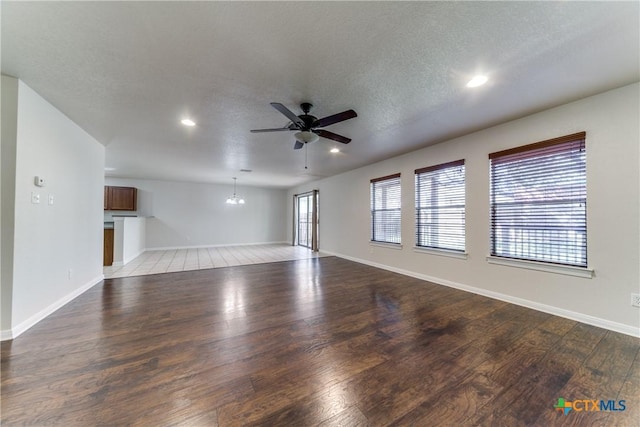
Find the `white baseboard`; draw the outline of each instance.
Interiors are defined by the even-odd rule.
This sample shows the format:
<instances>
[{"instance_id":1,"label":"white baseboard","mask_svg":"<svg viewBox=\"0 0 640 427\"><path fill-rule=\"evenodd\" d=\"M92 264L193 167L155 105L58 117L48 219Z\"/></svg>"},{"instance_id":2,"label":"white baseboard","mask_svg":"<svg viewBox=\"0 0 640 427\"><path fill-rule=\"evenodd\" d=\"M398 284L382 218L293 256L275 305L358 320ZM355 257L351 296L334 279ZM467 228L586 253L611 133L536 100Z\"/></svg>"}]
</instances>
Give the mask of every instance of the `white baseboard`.
<instances>
[{"instance_id":1,"label":"white baseboard","mask_svg":"<svg viewBox=\"0 0 640 427\"><path fill-rule=\"evenodd\" d=\"M146 251L174 250L191 249L212 248L225 247L248 246L260 245L275 244L291 244L287 241L272 241L270 242L261 242L247 243L225 244L197 245L191 246L179 246L161 247L157 247L147 248Z\"/></svg>"},{"instance_id":2,"label":"white baseboard","mask_svg":"<svg viewBox=\"0 0 640 427\"><path fill-rule=\"evenodd\" d=\"M640 328L564 309L516 297L443 279L366 260L341 254L323 250L324 253L336 256L341 258L401 274L423 280L446 286L484 296L554 315L620 333L640 338Z\"/></svg>"},{"instance_id":3,"label":"white baseboard","mask_svg":"<svg viewBox=\"0 0 640 427\"><path fill-rule=\"evenodd\" d=\"M63 297L48 306L39 312L33 315L10 330L6 330L0 331L0 340L4 341L14 339L39 322L86 291L100 282L104 279L104 275L100 275Z\"/></svg>"}]
</instances>

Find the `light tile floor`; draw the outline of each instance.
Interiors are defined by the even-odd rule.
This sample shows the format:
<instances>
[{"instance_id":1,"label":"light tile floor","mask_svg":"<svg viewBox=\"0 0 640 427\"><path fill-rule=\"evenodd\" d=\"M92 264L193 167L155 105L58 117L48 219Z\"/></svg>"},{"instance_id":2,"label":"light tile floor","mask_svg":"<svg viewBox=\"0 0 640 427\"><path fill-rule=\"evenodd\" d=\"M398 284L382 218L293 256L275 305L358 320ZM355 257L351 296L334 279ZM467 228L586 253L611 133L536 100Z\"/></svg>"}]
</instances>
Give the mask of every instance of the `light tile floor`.
<instances>
[{"instance_id":1,"label":"light tile floor","mask_svg":"<svg viewBox=\"0 0 640 427\"><path fill-rule=\"evenodd\" d=\"M213 247L205 248L146 251L132 261L123 266L104 267L104 278L116 278L192 270L274 262L314 258L325 256L321 253L315 253L304 247L285 244L266 244L264 245L256 245Z\"/></svg>"}]
</instances>

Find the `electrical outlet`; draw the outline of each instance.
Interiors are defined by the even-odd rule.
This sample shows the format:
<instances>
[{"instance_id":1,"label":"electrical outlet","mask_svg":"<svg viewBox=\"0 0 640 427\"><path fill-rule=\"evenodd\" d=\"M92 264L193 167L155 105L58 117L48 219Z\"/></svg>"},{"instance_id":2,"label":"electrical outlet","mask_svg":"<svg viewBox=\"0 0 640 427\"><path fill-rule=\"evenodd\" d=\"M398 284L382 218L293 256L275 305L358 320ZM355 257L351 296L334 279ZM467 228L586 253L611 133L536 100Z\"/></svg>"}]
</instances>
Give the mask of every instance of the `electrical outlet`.
<instances>
[{"instance_id":1,"label":"electrical outlet","mask_svg":"<svg viewBox=\"0 0 640 427\"><path fill-rule=\"evenodd\" d=\"M39 204L40 202L40 194L35 192L32 192L31 195L31 203L35 204Z\"/></svg>"},{"instance_id":2,"label":"electrical outlet","mask_svg":"<svg viewBox=\"0 0 640 427\"><path fill-rule=\"evenodd\" d=\"M632 293L631 296L632 298L631 305L635 307L640 307L640 294L636 294Z\"/></svg>"}]
</instances>

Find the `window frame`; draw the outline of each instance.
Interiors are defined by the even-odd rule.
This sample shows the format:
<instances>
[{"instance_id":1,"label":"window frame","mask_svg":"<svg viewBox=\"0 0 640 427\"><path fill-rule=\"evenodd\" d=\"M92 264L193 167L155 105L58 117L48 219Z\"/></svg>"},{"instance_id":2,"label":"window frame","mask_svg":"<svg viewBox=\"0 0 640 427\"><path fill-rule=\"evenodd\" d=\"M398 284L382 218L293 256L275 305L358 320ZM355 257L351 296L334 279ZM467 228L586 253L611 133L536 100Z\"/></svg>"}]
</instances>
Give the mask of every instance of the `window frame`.
<instances>
[{"instance_id":1,"label":"window frame","mask_svg":"<svg viewBox=\"0 0 640 427\"><path fill-rule=\"evenodd\" d=\"M521 146L489 154L490 184L490 254L487 259L490 263L564 273L584 277L593 277L593 270L588 270L587 233L587 182L586 159L586 131ZM544 185L540 184L548 177L543 170L551 164L539 159L548 158L557 163L562 156L569 159L562 169L554 169L555 174L559 170L560 174L571 173L575 175L574 180L559 186L559 181L553 179ZM497 202L496 198L505 198L505 190L498 196L498 185L506 189L508 185L515 186L508 180L514 180L514 169L508 170L510 165L513 169L517 164L521 166L519 176L524 175L523 168L529 173L526 179L519 182L521 195L513 195L514 202ZM542 237L538 247L529 243L553 231L559 236L573 229L581 236L573 242L581 241L574 246L565 239L551 239ZM525 256L525 249L498 249L498 239L501 245L534 247L534 255L527 249L529 256ZM505 230L509 230L510 235L526 233L528 237L510 238L505 239ZM522 188L528 193L536 192L536 197L530 196L527 201ZM504 214L506 205L511 205L512 213ZM549 206L560 209L554 213ZM537 210L535 215L531 215L535 205ZM506 219L511 219L510 229ZM499 176L505 173L505 166L507 175ZM498 235L499 227L502 234Z\"/></svg>"},{"instance_id":2,"label":"window frame","mask_svg":"<svg viewBox=\"0 0 640 427\"><path fill-rule=\"evenodd\" d=\"M415 242L414 251L419 252L441 254L449 254L454 257L466 258L466 174L465 159L457 160L414 170L415 229ZM454 184L447 190L444 186L445 191L438 191L432 184L430 194L423 193L421 182L425 178L434 180L443 179L448 172L461 167L462 169L462 185ZM449 209L461 211L462 215L461 229L458 224L453 224L453 227L439 226L441 220L451 219L451 213L445 213L440 203L442 197L451 201L459 202L461 194L462 204L458 203L449 207ZM422 213L427 213L433 220L434 233L430 234L423 231L428 224L421 222ZM461 248L459 238L451 238L451 234L461 231ZM442 244L434 243L430 245L424 244L426 239L434 239L433 242L446 242ZM425 199L431 203L422 204Z\"/></svg>"},{"instance_id":3,"label":"window frame","mask_svg":"<svg viewBox=\"0 0 640 427\"><path fill-rule=\"evenodd\" d=\"M402 239L402 216L401 173L398 173L376 178L370 180L370 243L376 245L389 246L397 248L401 247ZM398 230L398 242L390 241L385 232L385 236L376 236L376 222L377 213L382 211L399 212L397 224L386 223L384 228L396 226ZM384 208L376 208L376 190L379 185L383 185L387 181L387 185L396 184L396 180L398 187L391 196L397 195L397 201L395 198L390 201L397 203L398 208L387 208L389 201L388 194L384 196L383 202Z\"/></svg>"}]
</instances>

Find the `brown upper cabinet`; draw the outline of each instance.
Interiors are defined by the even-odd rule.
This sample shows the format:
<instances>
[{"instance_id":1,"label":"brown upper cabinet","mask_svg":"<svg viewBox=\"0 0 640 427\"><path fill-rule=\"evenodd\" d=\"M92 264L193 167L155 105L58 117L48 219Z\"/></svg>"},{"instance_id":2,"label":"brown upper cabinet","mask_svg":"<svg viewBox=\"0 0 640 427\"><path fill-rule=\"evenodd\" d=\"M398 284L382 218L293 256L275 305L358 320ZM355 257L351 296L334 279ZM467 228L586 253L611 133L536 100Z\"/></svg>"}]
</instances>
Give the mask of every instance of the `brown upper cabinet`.
<instances>
[{"instance_id":1,"label":"brown upper cabinet","mask_svg":"<svg viewBox=\"0 0 640 427\"><path fill-rule=\"evenodd\" d=\"M127 187L105 186L104 189L104 210L112 210L135 211L137 210L137 189L132 187Z\"/></svg>"}]
</instances>

